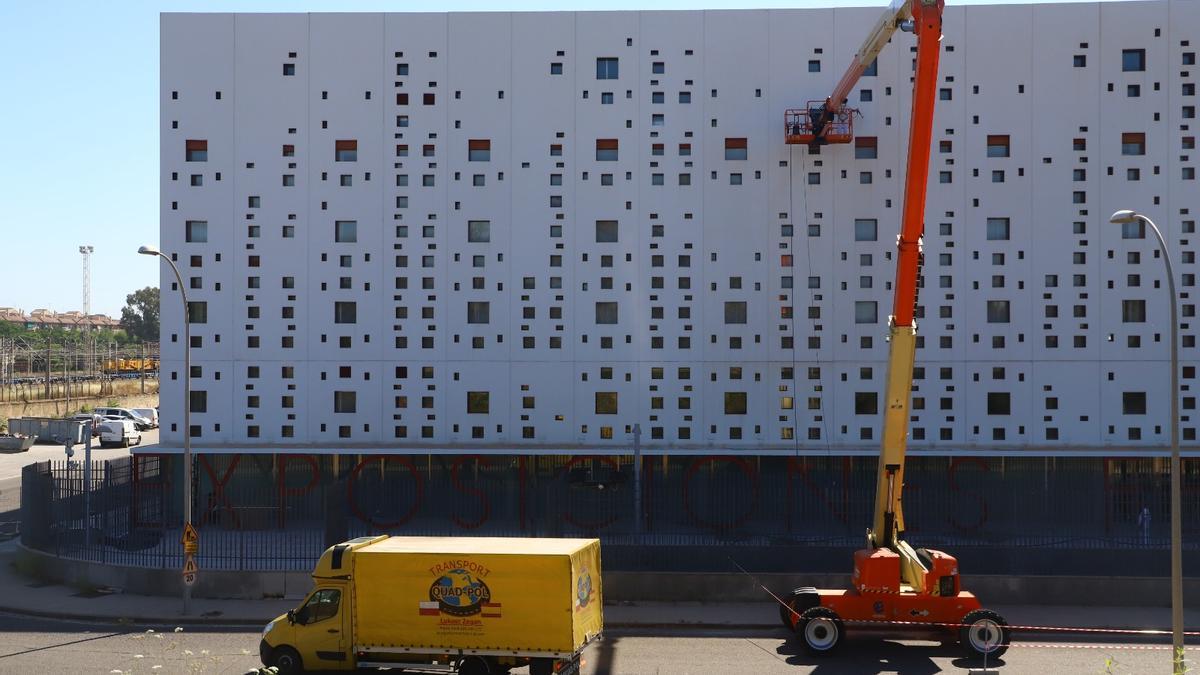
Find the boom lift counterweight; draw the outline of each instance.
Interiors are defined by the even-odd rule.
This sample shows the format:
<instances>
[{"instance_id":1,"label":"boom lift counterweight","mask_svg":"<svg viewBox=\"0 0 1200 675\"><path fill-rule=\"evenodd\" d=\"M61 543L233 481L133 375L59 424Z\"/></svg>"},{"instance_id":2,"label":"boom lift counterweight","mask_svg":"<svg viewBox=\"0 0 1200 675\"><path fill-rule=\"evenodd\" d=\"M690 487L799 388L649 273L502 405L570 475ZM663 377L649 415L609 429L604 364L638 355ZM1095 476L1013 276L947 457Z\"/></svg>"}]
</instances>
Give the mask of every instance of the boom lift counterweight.
<instances>
[{"instance_id":1,"label":"boom lift counterweight","mask_svg":"<svg viewBox=\"0 0 1200 675\"><path fill-rule=\"evenodd\" d=\"M914 32L917 45L902 221L897 243L898 250L893 310L889 318L889 355L873 524L867 533L866 547L855 552L852 588L832 590L801 587L787 596L780 616L786 626L795 631L810 653L829 654L841 641L845 621L894 622L955 630L970 655L1000 656L1008 647L1009 633L1005 620L994 612L982 609L977 597L961 589L956 558L932 549L915 549L903 539L905 529L902 504L905 459L916 340L915 310L922 259L922 243L944 0L895 0L878 22L831 95L823 102L810 102L805 109L786 111L785 141L789 144L808 144L811 149L825 143L847 143L853 138L852 119L858 111L844 106L848 94L898 28Z\"/></svg>"}]
</instances>

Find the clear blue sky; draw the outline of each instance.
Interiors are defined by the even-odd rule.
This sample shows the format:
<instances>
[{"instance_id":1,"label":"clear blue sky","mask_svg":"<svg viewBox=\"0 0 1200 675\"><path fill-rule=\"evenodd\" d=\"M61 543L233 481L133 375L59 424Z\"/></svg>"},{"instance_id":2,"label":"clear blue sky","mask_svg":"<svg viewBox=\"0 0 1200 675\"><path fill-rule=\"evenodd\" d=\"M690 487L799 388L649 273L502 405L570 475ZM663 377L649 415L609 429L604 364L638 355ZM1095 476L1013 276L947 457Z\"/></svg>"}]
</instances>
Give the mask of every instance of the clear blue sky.
<instances>
[{"instance_id":1,"label":"clear blue sky","mask_svg":"<svg viewBox=\"0 0 1200 675\"><path fill-rule=\"evenodd\" d=\"M487 2L467 0L240 2L229 0L151 2L136 0L59 2L52 0L0 0L0 234L4 245L0 246L0 306L63 311L82 309L80 244L93 244L92 311L118 316L127 292L158 282L156 262L135 254L138 244L158 241L158 13L166 11L444 11L757 8L768 7L886 6L888 0L611 0L516 0ZM998 4L1006 1L951 0L952 4Z\"/></svg>"}]
</instances>

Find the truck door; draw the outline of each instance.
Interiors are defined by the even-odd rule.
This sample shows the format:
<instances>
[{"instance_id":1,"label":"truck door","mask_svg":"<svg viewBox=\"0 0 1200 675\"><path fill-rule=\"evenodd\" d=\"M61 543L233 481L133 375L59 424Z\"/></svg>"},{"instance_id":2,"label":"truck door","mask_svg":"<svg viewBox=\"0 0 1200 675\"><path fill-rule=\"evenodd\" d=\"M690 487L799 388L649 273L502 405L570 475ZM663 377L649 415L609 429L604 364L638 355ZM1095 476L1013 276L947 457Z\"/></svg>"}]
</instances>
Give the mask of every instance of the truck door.
<instances>
[{"instance_id":1,"label":"truck door","mask_svg":"<svg viewBox=\"0 0 1200 675\"><path fill-rule=\"evenodd\" d=\"M349 612L347 588L345 584L318 587L296 614L296 644L306 670L332 670L351 669L353 662L350 657Z\"/></svg>"}]
</instances>

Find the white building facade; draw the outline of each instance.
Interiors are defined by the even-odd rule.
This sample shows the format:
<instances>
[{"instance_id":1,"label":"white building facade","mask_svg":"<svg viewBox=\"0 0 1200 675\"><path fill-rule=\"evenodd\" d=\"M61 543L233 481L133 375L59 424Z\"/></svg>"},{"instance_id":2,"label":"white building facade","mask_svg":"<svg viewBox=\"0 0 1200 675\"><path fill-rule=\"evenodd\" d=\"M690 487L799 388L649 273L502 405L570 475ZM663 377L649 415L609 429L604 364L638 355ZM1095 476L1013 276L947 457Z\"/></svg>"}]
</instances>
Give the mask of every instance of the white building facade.
<instances>
[{"instance_id":1,"label":"white building facade","mask_svg":"<svg viewBox=\"0 0 1200 675\"><path fill-rule=\"evenodd\" d=\"M827 96L881 9L572 13L384 14L164 14L161 23L161 247L179 264L191 302L193 447L216 452L394 453L628 453L635 423L648 453L747 454L876 453L911 95L912 36L899 32L852 94L858 142L810 151L784 144L784 110ZM1197 215L1195 57L1200 48L1200 2L1145 2L947 7L931 166L910 437L914 452L1043 453L1163 448L1167 443L1167 295L1153 241L1106 221L1117 208L1141 210L1164 228L1180 278L1184 444L1195 445ZM171 272L163 268L163 447L178 448L183 437L182 313Z\"/></svg>"}]
</instances>

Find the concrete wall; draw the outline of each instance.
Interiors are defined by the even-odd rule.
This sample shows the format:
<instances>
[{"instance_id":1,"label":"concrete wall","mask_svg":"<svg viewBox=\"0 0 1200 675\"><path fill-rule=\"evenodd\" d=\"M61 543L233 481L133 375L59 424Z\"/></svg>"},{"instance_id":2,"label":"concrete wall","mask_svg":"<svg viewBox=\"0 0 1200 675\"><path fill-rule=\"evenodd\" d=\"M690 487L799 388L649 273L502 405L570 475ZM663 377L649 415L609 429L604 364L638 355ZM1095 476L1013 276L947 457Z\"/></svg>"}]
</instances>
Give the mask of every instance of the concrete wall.
<instances>
[{"instance_id":1,"label":"concrete wall","mask_svg":"<svg viewBox=\"0 0 1200 675\"><path fill-rule=\"evenodd\" d=\"M759 587L760 582L778 594L803 586L842 588L850 586L849 574L766 574L758 575L707 573L604 572L604 596L607 603L665 601L696 602L742 602L767 601L771 598ZM975 575L963 579L964 587L992 604L1143 606L1169 606L1169 577L1104 577ZM113 586L129 593L174 596L182 592L181 573L176 570L133 568L59 558L20 546L20 561L25 570L35 569L39 578L55 582L91 586ZM297 572L201 571L192 597L255 599L270 597L301 598L313 586L309 574ZM1200 577L1185 578L1185 605L1200 603Z\"/></svg>"},{"instance_id":2,"label":"concrete wall","mask_svg":"<svg viewBox=\"0 0 1200 675\"><path fill-rule=\"evenodd\" d=\"M124 392L118 388L118 393L78 398L72 396L68 404L67 399L57 399L25 402L21 401L0 403L0 419L6 420L17 417L62 417L78 411L85 405L91 407L106 406L108 402L115 399L119 402L119 407L154 407L159 405L159 400L157 382L147 381L146 394L135 393L140 389L136 385L125 388Z\"/></svg>"}]
</instances>

